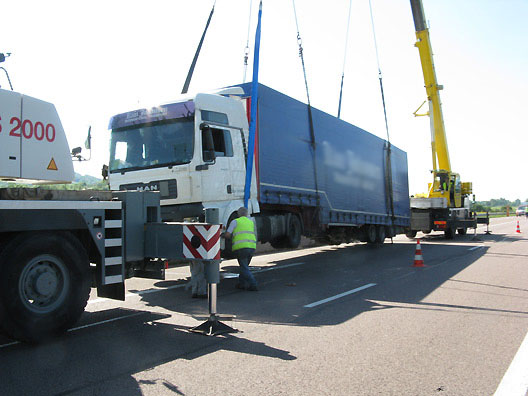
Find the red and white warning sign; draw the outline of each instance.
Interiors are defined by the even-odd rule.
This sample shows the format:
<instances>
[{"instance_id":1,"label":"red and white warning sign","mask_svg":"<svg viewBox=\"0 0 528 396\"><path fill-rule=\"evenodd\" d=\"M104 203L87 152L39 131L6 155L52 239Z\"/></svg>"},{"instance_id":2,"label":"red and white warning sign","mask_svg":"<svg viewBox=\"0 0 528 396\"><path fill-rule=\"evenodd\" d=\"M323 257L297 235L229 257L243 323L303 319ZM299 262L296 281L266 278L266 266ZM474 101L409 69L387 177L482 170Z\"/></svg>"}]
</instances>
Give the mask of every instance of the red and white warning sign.
<instances>
[{"instance_id":1,"label":"red and white warning sign","mask_svg":"<svg viewBox=\"0 0 528 396\"><path fill-rule=\"evenodd\" d=\"M183 230L183 254L185 258L206 259L220 259L220 237L221 225L184 225Z\"/></svg>"}]
</instances>

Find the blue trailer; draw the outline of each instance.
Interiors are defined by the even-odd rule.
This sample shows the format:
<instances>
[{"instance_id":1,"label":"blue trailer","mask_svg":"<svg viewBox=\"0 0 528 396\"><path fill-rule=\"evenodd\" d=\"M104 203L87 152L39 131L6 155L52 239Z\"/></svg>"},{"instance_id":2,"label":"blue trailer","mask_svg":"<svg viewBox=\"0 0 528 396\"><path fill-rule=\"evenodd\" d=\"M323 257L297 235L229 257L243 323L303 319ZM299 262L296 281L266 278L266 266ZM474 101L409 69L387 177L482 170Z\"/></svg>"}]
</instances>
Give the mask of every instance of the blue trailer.
<instances>
[{"instance_id":1,"label":"blue trailer","mask_svg":"<svg viewBox=\"0 0 528 396\"><path fill-rule=\"evenodd\" d=\"M300 225L301 233L309 237L323 238L328 242L339 243L355 240L370 242L382 242L385 238L404 232L410 225L410 209L406 153L382 139L364 130L317 109L311 107L311 126L308 105L261 84L258 89L258 116L255 152L255 162L260 213L262 219L271 215L289 214L298 216L302 224L296 224L295 216L286 222L286 232L283 237L269 239L275 247L295 245L298 236L295 229ZM259 221L256 216L261 238L270 233L266 230L265 220ZM251 83L240 84L246 98L251 97Z\"/></svg>"}]
</instances>

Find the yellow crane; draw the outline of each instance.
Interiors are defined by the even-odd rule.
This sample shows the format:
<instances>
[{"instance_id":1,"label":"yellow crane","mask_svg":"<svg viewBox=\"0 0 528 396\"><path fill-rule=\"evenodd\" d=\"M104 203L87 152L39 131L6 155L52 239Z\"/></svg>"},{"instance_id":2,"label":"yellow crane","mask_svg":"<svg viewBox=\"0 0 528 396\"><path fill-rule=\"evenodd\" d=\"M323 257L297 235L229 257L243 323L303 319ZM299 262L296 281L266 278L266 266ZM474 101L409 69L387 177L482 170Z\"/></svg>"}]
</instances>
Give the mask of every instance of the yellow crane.
<instances>
[{"instance_id":1,"label":"yellow crane","mask_svg":"<svg viewBox=\"0 0 528 396\"><path fill-rule=\"evenodd\" d=\"M473 219L469 222L463 222L471 217L468 197L472 192L472 183L468 182L462 183L459 175L451 170L451 166L439 92L444 87L437 82L429 33L421 0L410 0L417 40L415 44L419 51L424 80L427 95L427 99L414 113L415 117L429 115L431 128L431 143L433 167L433 182L429 183L427 194L417 194L410 200L415 222L410 226L414 230L430 231L434 229L444 229L447 238L452 238L455 228L462 234L473 225ZM427 101L429 106L429 111L424 114L417 114Z\"/></svg>"}]
</instances>

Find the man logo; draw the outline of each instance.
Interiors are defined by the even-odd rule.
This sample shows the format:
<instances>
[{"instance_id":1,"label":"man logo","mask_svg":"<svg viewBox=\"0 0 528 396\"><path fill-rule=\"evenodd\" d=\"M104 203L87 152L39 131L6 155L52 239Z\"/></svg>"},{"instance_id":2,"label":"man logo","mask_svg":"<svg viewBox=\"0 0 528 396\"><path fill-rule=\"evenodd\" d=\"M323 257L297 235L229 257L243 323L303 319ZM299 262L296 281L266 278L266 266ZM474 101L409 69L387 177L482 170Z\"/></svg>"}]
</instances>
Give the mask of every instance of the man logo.
<instances>
[{"instance_id":1,"label":"man logo","mask_svg":"<svg viewBox=\"0 0 528 396\"><path fill-rule=\"evenodd\" d=\"M138 186L136 190L139 191L159 191L159 189L158 185L152 185L150 186Z\"/></svg>"}]
</instances>

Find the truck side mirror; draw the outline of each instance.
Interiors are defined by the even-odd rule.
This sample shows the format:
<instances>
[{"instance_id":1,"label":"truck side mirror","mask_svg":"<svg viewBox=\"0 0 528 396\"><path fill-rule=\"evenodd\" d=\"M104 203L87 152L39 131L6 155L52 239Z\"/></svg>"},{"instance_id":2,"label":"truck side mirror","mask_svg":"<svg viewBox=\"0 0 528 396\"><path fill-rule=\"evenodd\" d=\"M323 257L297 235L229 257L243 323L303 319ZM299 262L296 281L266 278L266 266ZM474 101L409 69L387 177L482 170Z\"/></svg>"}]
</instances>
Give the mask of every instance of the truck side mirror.
<instances>
[{"instance_id":1,"label":"truck side mirror","mask_svg":"<svg viewBox=\"0 0 528 396\"><path fill-rule=\"evenodd\" d=\"M103 180L106 180L108 177L108 172L109 170L108 165L104 164L103 164L101 172L102 177L103 175Z\"/></svg>"},{"instance_id":2,"label":"truck side mirror","mask_svg":"<svg viewBox=\"0 0 528 396\"><path fill-rule=\"evenodd\" d=\"M76 147L72 149L71 154L72 157L80 161L82 160L82 158L80 154L82 150L82 148L80 147Z\"/></svg>"}]
</instances>

